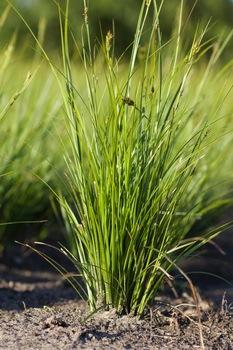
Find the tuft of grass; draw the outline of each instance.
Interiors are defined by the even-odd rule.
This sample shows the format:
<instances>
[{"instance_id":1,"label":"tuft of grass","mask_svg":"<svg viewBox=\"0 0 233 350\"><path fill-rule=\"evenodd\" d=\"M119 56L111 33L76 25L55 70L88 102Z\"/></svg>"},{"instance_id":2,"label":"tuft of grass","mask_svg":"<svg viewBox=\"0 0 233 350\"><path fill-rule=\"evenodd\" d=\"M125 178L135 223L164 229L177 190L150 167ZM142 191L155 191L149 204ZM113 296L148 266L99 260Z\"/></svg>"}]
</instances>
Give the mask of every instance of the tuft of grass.
<instances>
[{"instance_id":1,"label":"tuft of grass","mask_svg":"<svg viewBox=\"0 0 233 350\"><path fill-rule=\"evenodd\" d=\"M83 276L87 298L92 311L101 306L116 309L120 312L142 315L146 307L153 301L166 278L172 279L170 272L183 256L187 256L221 232L227 225L197 232L195 237L188 236L192 226L212 209L232 201L232 197L229 193L230 179L222 167L222 157L224 153L224 166L231 171L232 147L232 133L229 126L232 118L231 94L232 84L225 74L232 73L232 61L220 71L217 58L227 42L204 41L208 26L197 30L190 48L184 50L185 36L182 0L174 38L168 43L163 43L159 23L160 6L154 1L143 1L139 17L129 63L121 64L121 60L114 57L112 32L108 33L99 53L92 46L89 30L87 5L84 0L85 18L80 55L86 80L86 87L79 90L79 82L75 76L69 52L69 36L75 41L73 33L69 33L68 0L65 17L59 10L62 39L62 53L66 83L62 91L72 152L66 153L66 180L69 196L58 195L72 247L71 252L64 250ZM149 42L143 43L145 25L150 11L154 13ZM220 83L223 89L219 91Z\"/></svg>"},{"instance_id":2,"label":"tuft of grass","mask_svg":"<svg viewBox=\"0 0 233 350\"><path fill-rule=\"evenodd\" d=\"M56 138L63 128L61 121L57 122L57 117L61 107L61 101L52 75L47 66L42 62L37 53L30 62L25 58L24 53L19 50L15 53L15 44L17 39L14 34L11 41L0 48L0 82L1 86L0 103L0 137L1 141L0 150L0 194L1 198L0 205L0 250L13 242L14 239L22 240L27 236L28 240L35 236L34 229L30 226L30 232L25 233L29 228L25 226L9 225L17 222L45 220L52 217L52 207L50 202L51 192L40 179L54 187L57 182L57 173L61 172L63 159L60 155L59 143ZM0 18L0 30L7 18L9 8L8 6ZM35 229L38 231L38 224Z\"/></svg>"}]
</instances>

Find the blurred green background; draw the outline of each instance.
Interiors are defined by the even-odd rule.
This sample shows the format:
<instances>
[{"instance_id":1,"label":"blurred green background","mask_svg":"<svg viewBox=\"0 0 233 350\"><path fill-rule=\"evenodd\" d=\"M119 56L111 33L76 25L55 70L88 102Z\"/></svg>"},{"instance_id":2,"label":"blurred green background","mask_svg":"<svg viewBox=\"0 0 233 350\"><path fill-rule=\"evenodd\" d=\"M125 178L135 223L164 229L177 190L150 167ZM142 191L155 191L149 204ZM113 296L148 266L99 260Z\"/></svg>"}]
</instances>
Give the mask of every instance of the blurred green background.
<instances>
[{"instance_id":1,"label":"blurred green background","mask_svg":"<svg viewBox=\"0 0 233 350\"><path fill-rule=\"evenodd\" d=\"M91 23L92 35L97 38L100 36L100 26L104 34L110 29L114 20L116 31L116 47L120 53L132 42L140 6L142 2L141 0L97 0L88 0L89 12L89 18ZM211 22L208 34L209 38L217 35L221 35L232 29L233 25L233 0L198 0L188 25L187 36L187 40L191 40L192 35L198 23L205 23L211 18ZM35 33L38 32L38 22L43 18L46 23L46 49L53 50L59 48L60 39L58 17L55 1L51 0L12 0L12 3L17 7L28 22ZM181 0L173 0L171 1L166 1L161 15L161 24L164 40L168 39L174 27ZM28 30L16 14L11 13L6 25L2 28L1 45L8 41L13 32L18 32L18 43L22 44L29 35ZM83 21L83 0L70 0L72 10L71 17L72 28L74 32L80 31ZM185 0L185 16L187 17L196 1L194 0ZM0 14L6 6L6 0L0 0ZM65 0L57 0L60 5L64 6L66 2ZM228 49L228 52L233 49L233 43L231 42Z\"/></svg>"}]
</instances>

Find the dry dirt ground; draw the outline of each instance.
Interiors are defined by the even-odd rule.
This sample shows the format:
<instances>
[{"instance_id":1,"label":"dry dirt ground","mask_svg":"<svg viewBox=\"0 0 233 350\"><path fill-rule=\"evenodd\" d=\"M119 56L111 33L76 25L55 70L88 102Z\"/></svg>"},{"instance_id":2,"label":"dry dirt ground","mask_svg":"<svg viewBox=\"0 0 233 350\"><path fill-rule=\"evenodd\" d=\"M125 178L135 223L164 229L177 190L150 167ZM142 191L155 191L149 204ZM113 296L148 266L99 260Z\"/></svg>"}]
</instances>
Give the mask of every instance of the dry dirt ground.
<instances>
[{"instance_id":1,"label":"dry dirt ground","mask_svg":"<svg viewBox=\"0 0 233 350\"><path fill-rule=\"evenodd\" d=\"M201 310L199 314L192 298L183 290L177 298L164 294L159 296L152 308L148 311L144 318L140 320L134 317L126 316L120 317L114 311L108 312L101 311L90 317L85 302L78 299L74 291L66 285L58 275L51 272L41 272L10 268L0 264L0 349L9 350L21 349L25 350L34 349L48 350L53 349L139 349L203 349L203 343L206 349L221 349L228 350L233 349L233 289L229 288L224 296L224 286L218 285L218 288L205 288L200 292L203 298L199 300Z\"/></svg>"}]
</instances>

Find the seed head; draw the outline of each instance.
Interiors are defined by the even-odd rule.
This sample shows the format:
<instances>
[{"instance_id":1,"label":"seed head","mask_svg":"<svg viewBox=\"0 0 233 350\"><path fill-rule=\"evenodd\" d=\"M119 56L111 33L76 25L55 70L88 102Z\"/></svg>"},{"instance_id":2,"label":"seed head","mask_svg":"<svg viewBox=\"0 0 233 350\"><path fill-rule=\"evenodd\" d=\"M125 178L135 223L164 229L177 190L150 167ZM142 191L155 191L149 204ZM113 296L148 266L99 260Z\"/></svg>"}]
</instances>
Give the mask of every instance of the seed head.
<instances>
[{"instance_id":1,"label":"seed head","mask_svg":"<svg viewBox=\"0 0 233 350\"><path fill-rule=\"evenodd\" d=\"M85 23L88 24L88 8L86 4L86 1L84 1L84 10L83 14Z\"/></svg>"},{"instance_id":2,"label":"seed head","mask_svg":"<svg viewBox=\"0 0 233 350\"><path fill-rule=\"evenodd\" d=\"M131 99L128 97L123 97L122 99L123 103L129 106L135 106L135 102Z\"/></svg>"},{"instance_id":3,"label":"seed head","mask_svg":"<svg viewBox=\"0 0 233 350\"><path fill-rule=\"evenodd\" d=\"M108 31L106 37L106 50L108 54L110 51L113 37L113 33L112 35L111 31Z\"/></svg>"}]
</instances>

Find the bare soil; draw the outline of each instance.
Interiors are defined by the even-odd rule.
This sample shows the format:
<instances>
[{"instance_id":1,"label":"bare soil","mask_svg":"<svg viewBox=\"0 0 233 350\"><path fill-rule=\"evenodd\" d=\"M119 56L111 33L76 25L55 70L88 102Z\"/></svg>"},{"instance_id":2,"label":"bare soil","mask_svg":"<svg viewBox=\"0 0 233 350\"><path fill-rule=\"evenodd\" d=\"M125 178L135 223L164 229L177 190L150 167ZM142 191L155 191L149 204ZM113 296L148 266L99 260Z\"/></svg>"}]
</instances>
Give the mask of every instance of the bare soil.
<instances>
[{"instance_id":1,"label":"bare soil","mask_svg":"<svg viewBox=\"0 0 233 350\"><path fill-rule=\"evenodd\" d=\"M0 349L9 350L21 349L25 350L34 349L63 349L172 349L202 349L203 342L206 349L233 349L233 294L230 288L226 294L224 287L213 288L213 295L207 288L206 297L204 291L201 292L202 298L199 302L201 311L199 316L195 303L188 293L184 292L178 298L172 297L168 294L159 296L152 307L141 320L130 316L118 316L115 311L106 312L102 311L90 316L86 303L78 299L74 290L68 287L57 274L50 272L39 272L13 269L0 265L0 272L1 279L0 286Z\"/></svg>"}]
</instances>

